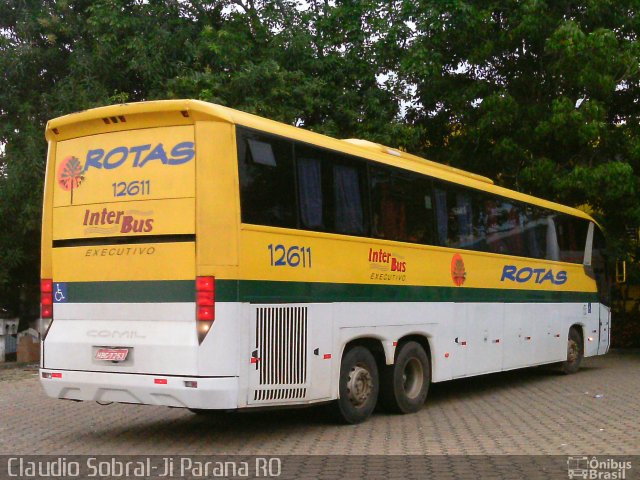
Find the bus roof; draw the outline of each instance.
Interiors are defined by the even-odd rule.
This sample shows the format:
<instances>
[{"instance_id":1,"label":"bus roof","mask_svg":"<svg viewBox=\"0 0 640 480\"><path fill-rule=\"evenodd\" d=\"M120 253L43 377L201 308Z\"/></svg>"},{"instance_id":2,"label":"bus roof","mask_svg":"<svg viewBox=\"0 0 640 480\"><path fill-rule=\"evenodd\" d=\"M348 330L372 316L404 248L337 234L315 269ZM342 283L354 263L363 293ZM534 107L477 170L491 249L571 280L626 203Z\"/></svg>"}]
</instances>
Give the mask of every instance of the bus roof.
<instances>
[{"instance_id":1,"label":"bus roof","mask_svg":"<svg viewBox=\"0 0 640 480\"><path fill-rule=\"evenodd\" d=\"M215 120L243 126L371 160L392 166L425 174L442 180L467 186L479 190L594 221L591 217L583 211L495 185L486 177L428 160L402 151L364 140L355 139L341 140L219 105L197 100L161 100L106 106L87 110L52 119L47 123L46 138L50 141L58 141L94 134L164 125L183 125L192 124L199 120Z\"/></svg>"}]
</instances>

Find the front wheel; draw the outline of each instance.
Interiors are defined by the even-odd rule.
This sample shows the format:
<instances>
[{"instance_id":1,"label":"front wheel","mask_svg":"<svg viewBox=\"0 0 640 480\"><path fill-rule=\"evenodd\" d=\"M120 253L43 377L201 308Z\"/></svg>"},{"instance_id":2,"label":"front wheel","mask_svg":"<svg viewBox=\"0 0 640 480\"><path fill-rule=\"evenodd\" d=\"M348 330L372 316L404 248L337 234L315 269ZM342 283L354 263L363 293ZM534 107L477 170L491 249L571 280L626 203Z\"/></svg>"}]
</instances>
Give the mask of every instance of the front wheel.
<instances>
[{"instance_id":1,"label":"front wheel","mask_svg":"<svg viewBox=\"0 0 640 480\"><path fill-rule=\"evenodd\" d=\"M401 346L394 364L386 367L382 374L381 389L381 402L386 411L398 413L413 413L419 411L424 404L427 396L431 377L430 364L427 354L420 344L410 341Z\"/></svg>"},{"instance_id":2,"label":"front wheel","mask_svg":"<svg viewBox=\"0 0 640 480\"><path fill-rule=\"evenodd\" d=\"M379 382L378 371L374 357L369 350L361 346L357 346L347 351L342 358L339 383L339 397L335 405L335 410L340 421L350 424L361 423L371 415L377 403L379 388Z\"/></svg>"},{"instance_id":3,"label":"front wheel","mask_svg":"<svg viewBox=\"0 0 640 480\"><path fill-rule=\"evenodd\" d=\"M568 374L576 373L580 367L584 354L584 349L582 336L578 330L572 327L569 332L567 347L567 360L561 364L561 369L563 373Z\"/></svg>"}]
</instances>

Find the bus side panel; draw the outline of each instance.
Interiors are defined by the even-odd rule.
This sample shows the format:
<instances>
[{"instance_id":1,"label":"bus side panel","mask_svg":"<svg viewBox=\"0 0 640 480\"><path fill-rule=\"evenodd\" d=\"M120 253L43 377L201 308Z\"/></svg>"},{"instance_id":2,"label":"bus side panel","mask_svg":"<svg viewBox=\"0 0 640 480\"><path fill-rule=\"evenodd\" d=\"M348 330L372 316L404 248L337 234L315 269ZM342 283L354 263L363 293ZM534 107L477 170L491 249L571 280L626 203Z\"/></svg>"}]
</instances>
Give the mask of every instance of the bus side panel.
<instances>
[{"instance_id":1,"label":"bus side panel","mask_svg":"<svg viewBox=\"0 0 640 480\"><path fill-rule=\"evenodd\" d=\"M42 279L48 279L52 278L52 248L51 250L53 229L52 222L53 198L53 188L55 176L54 172L56 149L55 142L49 140L48 145L46 172L44 186L42 224L41 239L41 260L40 275ZM40 366L43 367L44 353L43 348L44 342L41 342L40 349ZM42 324L40 326L41 334L44 335L46 327L45 322L41 320Z\"/></svg>"},{"instance_id":2,"label":"bus side panel","mask_svg":"<svg viewBox=\"0 0 640 480\"><path fill-rule=\"evenodd\" d=\"M216 122L197 122L196 127L197 156L196 189L197 193L196 212L197 254L197 275L217 274L215 267L237 267L238 261L239 201L238 171L234 129L233 125ZM222 270L229 273L234 270Z\"/></svg>"},{"instance_id":3,"label":"bus side panel","mask_svg":"<svg viewBox=\"0 0 640 480\"><path fill-rule=\"evenodd\" d=\"M53 205L53 190L55 178L56 148L55 142L49 141L48 146L47 162L43 203L43 210L41 242L41 278L52 278L52 250L51 250L53 231L52 219Z\"/></svg>"},{"instance_id":4,"label":"bus side panel","mask_svg":"<svg viewBox=\"0 0 640 480\"><path fill-rule=\"evenodd\" d=\"M239 220L239 196L236 147L234 125L222 122L201 121L196 123L195 132L197 146L196 181L196 232L197 236L196 249L196 271L198 276L212 276L218 279L237 279ZM201 376L239 376L239 362L247 359L241 359L239 345L243 345L247 327L241 317L241 304L234 302L233 293L230 298L222 298L216 302L216 318L198 350L198 371Z\"/></svg>"},{"instance_id":5,"label":"bus side panel","mask_svg":"<svg viewBox=\"0 0 640 480\"><path fill-rule=\"evenodd\" d=\"M597 317L589 314L588 303L503 303L497 302L473 303L418 302L360 302L334 304L336 326L341 331L333 347L335 354L341 353L347 343L355 339L365 337L379 339L385 348L407 335L420 335L428 340L431 351L432 381L436 382L537 365L553 363L566 360L568 331L572 325L581 325L586 332L597 324ZM597 343L587 342L586 356L594 353L587 349ZM338 375L339 363L335 362L333 375ZM592 312L597 312L597 305L592 303ZM501 320L504 311L504 328Z\"/></svg>"}]
</instances>

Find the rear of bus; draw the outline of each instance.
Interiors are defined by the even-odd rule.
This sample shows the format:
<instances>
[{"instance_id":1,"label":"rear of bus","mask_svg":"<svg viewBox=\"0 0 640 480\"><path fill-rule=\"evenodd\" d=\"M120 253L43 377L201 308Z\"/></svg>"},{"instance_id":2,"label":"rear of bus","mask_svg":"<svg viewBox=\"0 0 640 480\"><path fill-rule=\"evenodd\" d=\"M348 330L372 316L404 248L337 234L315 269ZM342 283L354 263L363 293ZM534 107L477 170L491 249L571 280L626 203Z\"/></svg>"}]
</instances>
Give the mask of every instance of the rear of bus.
<instances>
[{"instance_id":1,"label":"rear of bus","mask_svg":"<svg viewBox=\"0 0 640 480\"><path fill-rule=\"evenodd\" d=\"M51 120L46 130L49 144L44 203L42 245L42 312L44 336L42 350L41 381L48 396L62 399L151 404L195 408L236 408L238 395L237 343L229 340L237 336L234 306L215 306L215 273L236 266L237 204L233 124L206 112L201 102L171 101L105 107Z\"/></svg>"}]
</instances>

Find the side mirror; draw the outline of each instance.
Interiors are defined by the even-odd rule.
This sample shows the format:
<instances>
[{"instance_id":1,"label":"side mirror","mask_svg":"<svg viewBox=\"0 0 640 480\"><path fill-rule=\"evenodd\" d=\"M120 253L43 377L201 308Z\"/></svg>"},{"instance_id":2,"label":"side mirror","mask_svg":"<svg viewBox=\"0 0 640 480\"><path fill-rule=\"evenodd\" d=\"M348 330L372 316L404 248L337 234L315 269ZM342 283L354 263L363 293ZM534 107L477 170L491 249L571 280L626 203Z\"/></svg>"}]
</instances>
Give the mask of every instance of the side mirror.
<instances>
[{"instance_id":1,"label":"side mirror","mask_svg":"<svg viewBox=\"0 0 640 480\"><path fill-rule=\"evenodd\" d=\"M621 284L626 283L626 261L622 260L617 260L616 263L615 276L615 280L617 284Z\"/></svg>"}]
</instances>

